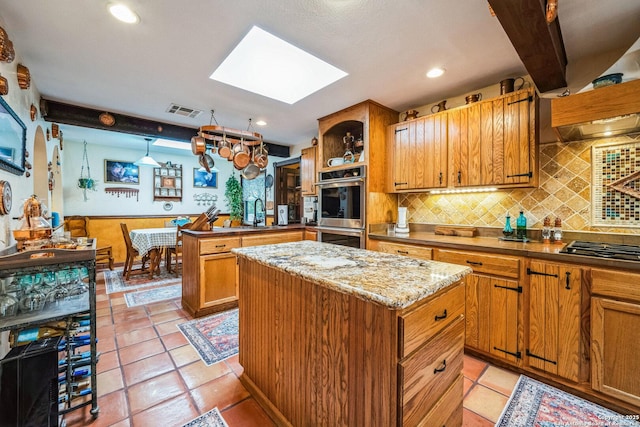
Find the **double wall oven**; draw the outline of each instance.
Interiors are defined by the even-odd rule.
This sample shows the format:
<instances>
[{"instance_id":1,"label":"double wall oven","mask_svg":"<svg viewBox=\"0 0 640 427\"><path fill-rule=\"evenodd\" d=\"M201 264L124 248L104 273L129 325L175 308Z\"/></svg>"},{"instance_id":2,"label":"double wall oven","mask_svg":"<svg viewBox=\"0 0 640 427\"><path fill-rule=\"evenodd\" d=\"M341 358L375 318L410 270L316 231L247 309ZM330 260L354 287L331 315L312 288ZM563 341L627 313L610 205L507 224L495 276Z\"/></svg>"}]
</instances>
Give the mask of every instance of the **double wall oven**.
<instances>
[{"instance_id":1,"label":"double wall oven","mask_svg":"<svg viewBox=\"0 0 640 427\"><path fill-rule=\"evenodd\" d=\"M319 173L318 188L318 241L360 248L365 248L365 206L366 202L365 181L365 165L358 165Z\"/></svg>"}]
</instances>

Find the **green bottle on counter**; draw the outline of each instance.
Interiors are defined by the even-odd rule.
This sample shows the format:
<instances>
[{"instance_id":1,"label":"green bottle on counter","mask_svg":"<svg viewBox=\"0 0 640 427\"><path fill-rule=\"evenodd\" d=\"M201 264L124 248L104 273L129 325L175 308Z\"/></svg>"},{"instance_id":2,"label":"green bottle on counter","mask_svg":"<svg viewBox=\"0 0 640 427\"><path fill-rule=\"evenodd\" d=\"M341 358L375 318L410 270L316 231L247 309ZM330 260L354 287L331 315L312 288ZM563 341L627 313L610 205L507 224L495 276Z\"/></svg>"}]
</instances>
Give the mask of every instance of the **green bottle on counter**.
<instances>
[{"instance_id":1,"label":"green bottle on counter","mask_svg":"<svg viewBox=\"0 0 640 427\"><path fill-rule=\"evenodd\" d=\"M524 215L522 209L516 221L516 237L519 239L526 239L526 218Z\"/></svg>"}]
</instances>

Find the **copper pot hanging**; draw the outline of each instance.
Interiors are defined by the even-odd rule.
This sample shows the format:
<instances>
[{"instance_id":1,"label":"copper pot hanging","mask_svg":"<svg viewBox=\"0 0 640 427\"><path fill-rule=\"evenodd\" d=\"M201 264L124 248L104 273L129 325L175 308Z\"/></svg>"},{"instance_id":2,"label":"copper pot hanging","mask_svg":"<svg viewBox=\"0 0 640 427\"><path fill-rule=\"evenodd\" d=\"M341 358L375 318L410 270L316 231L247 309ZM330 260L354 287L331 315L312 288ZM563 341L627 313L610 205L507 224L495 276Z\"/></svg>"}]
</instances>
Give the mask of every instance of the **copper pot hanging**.
<instances>
[{"instance_id":1,"label":"copper pot hanging","mask_svg":"<svg viewBox=\"0 0 640 427\"><path fill-rule=\"evenodd\" d=\"M267 148L263 145L262 140L260 145L254 149L254 161L259 168L263 169L267 166L268 162L268 153Z\"/></svg>"},{"instance_id":2,"label":"copper pot hanging","mask_svg":"<svg viewBox=\"0 0 640 427\"><path fill-rule=\"evenodd\" d=\"M9 91L9 87L8 82L6 78L0 75L0 95L7 95Z\"/></svg>"},{"instance_id":3,"label":"copper pot hanging","mask_svg":"<svg viewBox=\"0 0 640 427\"><path fill-rule=\"evenodd\" d=\"M221 157L225 158L229 158L231 154L231 143L227 140L226 135L226 133L223 133L222 140L219 142L218 147L218 153Z\"/></svg>"},{"instance_id":4,"label":"copper pot hanging","mask_svg":"<svg viewBox=\"0 0 640 427\"><path fill-rule=\"evenodd\" d=\"M203 155L206 151L206 143L204 138L200 136L195 136L191 138L191 146L192 152L193 154L198 156Z\"/></svg>"},{"instance_id":5,"label":"copper pot hanging","mask_svg":"<svg viewBox=\"0 0 640 427\"><path fill-rule=\"evenodd\" d=\"M233 164L236 169L241 170L245 168L249 163L251 159L250 155L250 151L248 147L244 145L243 139L240 142L233 146Z\"/></svg>"},{"instance_id":6,"label":"copper pot hanging","mask_svg":"<svg viewBox=\"0 0 640 427\"><path fill-rule=\"evenodd\" d=\"M28 68L22 64L18 64L17 67L17 76L19 87L24 90L24 89L28 89L30 87L31 79L30 72Z\"/></svg>"}]
</instances>

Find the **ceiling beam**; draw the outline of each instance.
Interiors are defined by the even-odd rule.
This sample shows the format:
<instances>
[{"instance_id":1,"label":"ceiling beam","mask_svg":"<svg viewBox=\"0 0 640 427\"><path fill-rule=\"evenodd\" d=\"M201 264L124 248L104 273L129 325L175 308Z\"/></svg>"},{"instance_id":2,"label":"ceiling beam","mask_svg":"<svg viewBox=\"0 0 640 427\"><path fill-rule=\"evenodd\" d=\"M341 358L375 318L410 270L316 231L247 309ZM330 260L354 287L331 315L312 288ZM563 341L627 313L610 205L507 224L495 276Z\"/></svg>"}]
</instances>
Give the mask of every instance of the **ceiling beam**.
<instances>
[{"instance_id":1,"label":"ceiling beam","mask_svg":"<svg viewBox=\"0 0 640 427\"><path fill-rule=\"evenodd\" d=\"M40 98L40 112L45 121L91 128L142 136L146 137L167 139L190 142L192 137L197 135L199 129L165 123L111 112L73 105ZM265 142L269 155L279 157L290 157L290 147L269 142ZM114 123L110 126L104 124L100 119L100 114L107 113L113 117Z\"/></svg>"},{"instance_id":2,"label":"ceiling beam","mask_svg":"<svg viewBox=\"0 0 640 427\"><path fill-rule=\"evenodd\" d=\"M546 0L487 0L539 91L543 93L567 86L566 77L566 70L567 60L558 17L549 24L546 20Z\"/></svg>"}]
</instances>

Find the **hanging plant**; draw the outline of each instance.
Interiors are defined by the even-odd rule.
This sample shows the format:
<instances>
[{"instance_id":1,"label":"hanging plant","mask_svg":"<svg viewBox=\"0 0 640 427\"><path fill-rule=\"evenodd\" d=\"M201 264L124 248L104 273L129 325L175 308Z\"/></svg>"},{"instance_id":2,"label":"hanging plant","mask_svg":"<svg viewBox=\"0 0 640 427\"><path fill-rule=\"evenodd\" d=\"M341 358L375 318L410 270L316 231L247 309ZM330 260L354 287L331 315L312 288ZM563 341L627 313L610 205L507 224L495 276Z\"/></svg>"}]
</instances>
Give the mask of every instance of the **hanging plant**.
<instances>
[{"instance_id":1,"label":"hanging plant","mask_svg":"<svg viewBox=\"0 0 640 427\"><path fill-rule=\"evenodd\" d=\"M243 191L240 183L233 173L226 182L225 196L230 212L230 219L233 221L242 221L243 217Z\"/></svg>"},{"instance_id":2,"label":"hanging plant","mask_svg":"<svg viewBox=\"0 0 640 427\"><path fill-rule=\"evenodd\" d=\"M90 173L90 168L88 159L87 148L87 144L84 140L84 147L80 178L78 180L78 187L83 190L83 195L85 203L88 199L86 193L87 190L97 191L97 181L91 178ZM85 166L86 168L86 176L85 173Z\"/></svg>"}]
</instances>

